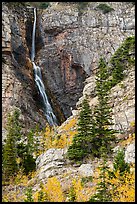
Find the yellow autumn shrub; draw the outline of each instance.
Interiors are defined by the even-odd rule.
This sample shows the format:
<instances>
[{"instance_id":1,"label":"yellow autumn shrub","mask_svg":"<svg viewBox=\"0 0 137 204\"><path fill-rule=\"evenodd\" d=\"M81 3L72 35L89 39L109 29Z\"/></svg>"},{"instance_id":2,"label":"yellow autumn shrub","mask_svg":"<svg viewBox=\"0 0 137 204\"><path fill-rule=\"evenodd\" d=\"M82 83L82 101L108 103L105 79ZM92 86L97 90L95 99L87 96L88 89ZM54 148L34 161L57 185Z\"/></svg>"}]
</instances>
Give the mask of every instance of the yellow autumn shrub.
<instances>
[{"instance_id":1,"label":"yellow autumn shrub","mask_svg":"<svg viewBox=\"0 0 137 204\"><path fill-rule=\"evenodd\" d=\"M44 202L49 201L49 200L45 187L44 189L44 185L42 182L40 185L40 190L35 192L33 195L34 201L35 202Z\"/></svg>"},{"instance_id":2,"label":"yellow autumn shrub","mask_svg":"<svg viewBox=\"0 0 137 204\"><path fill-rule=\"evenodd\" d=\"M63 126L63 130L68 131L75 126L76 126L77 119L75 118L73 118L69 120L68 123L67 123Z\"/></svg>"},{"instance_id":3,"label":"yellow autumn shrub","mask_svg":"<svg viewBox=\"0 0 137 204\"><path fill-rule=\"evenodd\" d=\"M49 177L45 186L44 185L45 191L46 192L50 202L61 202L65 201L65 200L62 189L61 185L59 181L56 177L51 177L50 179Z\"/></svg>"},{"instance_id":4,"label":"yellow autumn shrub","mask_svg":"<svg viewBox=\"0 0 137 204\"><path fill-rule=\"evenodd\" d=\"M135 121L131 121L130 124L131 127L134 127L135 125Z\"/></svg>"},{"instance_id":5,"label":"yellow autumn shrub","mask_svg":"<svg viewBox=\"0 0 137 204\"><path fill-rule=\"evenodd\" d=\"M67 136L64 134L60 135L57 135L54 141L53 142L53 146L57 148L63 148L67 146Z\"/></svg>"},{"instance_id":6,"label":"yellow autumn shrub","mask_svg":"<svg viewBox=\"0 0 137 204\"><path fill-rule=\"evenodd\" d=\"M68 146L72 143L73 136L77 133L76 126L77 119L75 118L73 118L68 121L68 122L63 124L62 126L58 127L50 128L52 127L46 126L45 131L44 133L41 133L40 142L40 150L38 152L37 156L38 156L50 148L64 148Z\"/></svg>"},{"instance_id":7,"label":"yellow autumn shrub","mask_svg":"<svg viewBox=\"0 0 137 204\"><path fill-rule=\"evenodd\" d=\"M135 202L135 168L133 163L131 166L130 164L130 172L125 172L122 176L119 171L115 172L113 172L114 174L112 178L109 177L109 173L107 171L105 172L106 176L106 183L108 187L110 193L112 197L112 202ZM96 187L98 182L101 182L100 177L99 179L100 169L97 168L93 176L93 183L95 186L95 188L93 188L93 194L96 194L97 190Z\"/></svg>"},{"instance_id":8,"label":"yellow autumn shrub","mask_svg":"<svg viewBox=\"0 0 137 204\"><path fill-rule=\"evenodd\" d=\"M73 136L77 133L76 126L77 119L75 118L70 119L67 123L65 123L61 126L60 126L58 130L59 132L59 134L56 134L54 138L55 139L53 143L53 146L56 148L64 148L68 146L72 143Z\"/></svg>"},{"instance_id":9,"label":"yellow autumn shrub","mask_svg":"<svg viewBox=\"0 0 137 204\"><path fill-rule=\"evenodd\" d=\"M126 172L122 177L118 171L115 174L115 178L113 178L109 180L111 184L111 186L112 186L110 191L112 195L112 201L115 202L135 202L135 172L133 171L129 172L131 173Z\"/></svg>"},{"instance_id":10,"label":"yellow autumn shrub","mask_svg":"<svg viewBox=\"0 0 137 204\"><path fill-rule=\"evenodd\" d=\"M128 139L125 140L120 143L121 146L125 147L125 146L130 144L134 141L135 137L135 133L131 134L130 133Z\"/></svg>"},{"instance_id":11,"label":"yellow autumn shrub","mask_svg":"<svg viewBox=\"0 0 137 204\"><path fill-rule=\"evenodd\" d=\"M61 202L65 201L65 197L64 197L61 185L59 181L56 177L50 177L52 178L48 178L47 182L44 186L44 184L41 185L41 190L36 192L36 194L35 192L33 196L34 198L34 202L38 202L38 198L40 194L40 191L43 195L43 197L41 201L42 202L46 201L53 202Z\"/></svg>"},{"instance_id":12,"label":"yellow autumn shrub","mask_svg":"<svg viewBox=\"0 0 137 204\"><path fill-rule=\"evenodd\" d=\"M78 202L84 202L88 201L91 196L91 194L92 196L95 190L95 189L94 185L93 187L87 187L83 186L81 181L81 177L80 177L76 179L73 179L72 181L72 185L75 193L76 199L75 201Z\"/></svg>"}]
</instances>

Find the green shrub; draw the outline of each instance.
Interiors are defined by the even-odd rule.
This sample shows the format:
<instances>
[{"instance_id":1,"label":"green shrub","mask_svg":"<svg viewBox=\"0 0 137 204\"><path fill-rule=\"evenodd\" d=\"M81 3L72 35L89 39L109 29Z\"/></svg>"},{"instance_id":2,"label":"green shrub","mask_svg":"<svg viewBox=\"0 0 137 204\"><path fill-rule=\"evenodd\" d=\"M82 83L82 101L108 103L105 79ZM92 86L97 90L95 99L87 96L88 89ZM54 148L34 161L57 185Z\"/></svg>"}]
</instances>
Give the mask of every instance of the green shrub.
<instances>
[{"instance_id":1,"label":"green shrub","mask_svg":"<svg viewBox=\"0 0 137 204\"><path fill-rule=\"evenodd\" d=\"M32 155L26 155L23 161L23 165L24 171L26 175L30 173L31 172L36 169L36 165L35 160Z\"/></svg>"},{"instance_id":2,"label":"green shrub","mask_svg":"<svg viewBox=\"0 0 137 204\"><path fill-rule=\"evenodd\" d=\"M48 200L48 196L46 192L45 193L43 183L40 183L40 191L38 193L38 202L47 202Z\"/></svg>"},{"instance_id":3,"label":"green shrub","mask_svg":"<svg viewBox=\"0 0 137 204\"><path fill-rule=\"evenodd\" d=\"M87 183L88 182L92 182L93 181L93 177L91 176L87 177L82 177L81 180L81 184L83 185Z\"/></svg>"},{"instance_id":4,"label":"green shrub","mask_svg":"<svg viewBox=\"0 0 137 204\"><path fill-rule=\"evenodd\" d=\"M50 4L50 2L42 2L39 4L39 8L42 9L46 9Z\"/></svg>"},{"instance_id":5,"label":"green shrub","mask_svg":"<svg viewBox=\"0 0 137 204\"><path fill-rule=\"evenodd\" d=\"M75 190L73 186L71 186L68 194L69 202L74 202L76 199L76 194Z\"/></svg>"},{"instance_id":6,"label":"green shrub","mask_svg":"<svg viewBox=\"0 0 137 204\"><path fill-rule=\"evenodd\" d=\"M102 3L103 4L99 4L96 8L100 8L98 9L102 10L103 14L105 14L112 11L113 10L115 10L113 8L106 4Z\"/></svg>"},{"instance_id":7,"label":"green shrub","mask_svg":"<svg viewBox=\"0 0 137 204\"><path fill-rule=\"evenodd\" d=\"M126 172L130 172L130 165L129 164L125 162L124 158L125 154L124 155L124 150L123 149L118 151L116 156L115 156L113 165L114 167L114 171L118 171L119 170L120 171L120 175L124 174Z\"/></svg>"},{"instance_id":8,"label":"green shrub","mask_svg":"<svg viewBox=\"0 0 137 204\"><path fill-rule=\"evenodd\" d=\"M24 201L25 202L34 202L34 200L32 194L32 187L28 187L25 194L27 197Z\"/></svg>"}]
</instances>

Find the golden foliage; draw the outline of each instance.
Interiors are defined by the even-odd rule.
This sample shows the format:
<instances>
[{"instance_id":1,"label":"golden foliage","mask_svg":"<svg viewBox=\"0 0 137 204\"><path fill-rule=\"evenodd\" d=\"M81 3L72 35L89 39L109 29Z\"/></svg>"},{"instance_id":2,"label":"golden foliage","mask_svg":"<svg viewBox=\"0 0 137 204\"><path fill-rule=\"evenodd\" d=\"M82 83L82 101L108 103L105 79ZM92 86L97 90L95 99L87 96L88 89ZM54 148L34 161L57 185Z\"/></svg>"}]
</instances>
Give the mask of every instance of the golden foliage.
<instances>
[{"instance_id":1,"label":"golden foliage","mask_svg":"<svg viewBox=\"0 0 137 204\"><path fill-rule=\"evenodd\" d=\"M131 134L130 133L128 139L125 140L121 142L120 143L121 146L125 147L125 146L130 144L134 141L135 137L135 133Z\"/></svg>"},{"instance_id":2,"label":"golden foliage","mask_svg":"<svg viewBox=\"0 0 137 204\"><path fill-rule=\"evenodd\" d=\"M135 121L132 121L131 123L130 121L130 125L131 127L135 127Z\"/></svg>"},{"instance_id":3,"label":"golden foliage","mask_svg":"<svg viewBox=\"0 0 137 204\"><path fill-rule=\"evenodd\" d=\"M114 177L112 178L110 178L108 173L107 171L105 172L106 176L106 181L109 189L112 196L112 202L135 202L135 168L133 163L131 166L130 164L130 172L125 172L124 175L121 176L120 172L119 171L115 172L112 173L114 173ZM93 176L93 183L92 183L94 187L92 189L92 194L95 194L97 189L96 190L96 185L99 181L100 183L99 173L100 175L100 169L98 168L97 167Z\"/></svg>"},{"instance_id":4,"label":"golden foliage","mask_svg":"<svg viewBox=\"0 0 137 204\"><path fill-rule=\"evenodd\" d=\"M47 201L52 202L63 202L67 200L66 195L67 194L63 193L63 187L61 185L60 181L55 177L50 177L52 178L48 178L47 183L42 185L42 186L41 190L36 192L33 196L34 198L34 202L38 202L38 199L40 191L44 194L43 199L42 198L41 202ZM91 196L95 191L95 187L94 186L92 187L83 186L81 182L81 177L72 180L72 185L76 194L76 202L84 202L88 201ZM70 187L68 191L70 191L71 187Z\"/></svg>"},{"instance_id":5,"label":"golden foliage","mask_svg":"<svg viewBox=\"0 0 137 204\"><path fill-rule=\"evenodd\" d=\"M53 147L60 148L64 148L68 146L72 143L73 136L77 133L76 127L77 119L75 118L70 119L67 123L65 123L61 126L60 127L58 130L59 132L59 134L56 134L55 137L54 145L56 145Z\"/></svg>"},{"instance_id":6,"label":"golden foliage","mask_svg":"<svg viewBox=\"0 0 137 204\"><path fill-rule=\"evenodd\" d=\"M134 166L131 166L130 171L130 173L126 172L122 177L117 170L117 172L115 172L115 177L111 178L110 179L107 173L106 174L106 182L108 183L113 202L134 202L135 200L135 170ZM47 201L52 202L62 202L66 201L67 197L65 196L67 196L63 191L63 186L61 186L61 182L55 177L51 177L50 179L49 177L46 184L41 184L40 187L41 189L33 194L34 202L43 202ZM90 182L87 184L91 184L93 185L82 184L81 179L82 177L80 176L71 180L71 187L69 186L68 185L69 189L68 191L70 191L72 185L75 193L75 201L78 202L87 202L90 198L92 195L96 193L96 185L99 181L100 179L99 177L100 169L98 168L97 167L93 176L93 181L88 181ZM12 191L7 191L3 196L3 202L20 202L24 201L25 195L20 193L19 188L18 190L18 185L28 186L29 181L30 177L29 178L26 176L22 175L22 172L19 172L19 173L14 180L14 181L16 185L16 190ZM13 187L12 183L11 182L12 189ZM29 176L34 176L33 174Z\"/></svg>"},{"instance_id":7,"label":"golden foliage","mask_svg":"<svg viewBox=\"0 0 137 204\"><path fill-rule=\"evenodd\" d=\"M84 202L88 201L91 196L91 194L92 196L95 190L95 187L94 186L92 187L86 187L86 186L84 187L81 182L81 178L80 177L76 179L73 179L72 181L72 185L74 189L76 196L76 202Z\"/></svg>"},{"instance_id":8,"label":"golden foliage","mask_svg":"<svg viewBox=\"0 0 137 204\"><path fill-rule=\"evenodd\" d=\"M64 197L61 185L59 181L56 177L51 177L50 179L49 177L46 184L41 186L41 192L42 192L44 196L43 195L43 200L40 201L58 202L62 202L65 201L65 197ZM34 195L34 201L37 202L38 202L38 198L40 191L37 191Z\"/></svg>"},{"instance_id":9,"label":"golden foliage","mask_svg":"<svg viewBox=\"0 0 137 204\"><path fill-rule=\"evenodd\" d=\"M16 185L20 184L24 186L27 186L28 182L29 181L28 176L24 175L22 171L23 170L20 170L14 179L14 184Z\"/></svg>"},{"instance_id":10,"label":"golden foliage","mask_svg":"<svg viewBox=\"0 0 137 204\"><path fill-rule=\"evenodd\" d=\"M62 129L66 131L68 131L76 125L77 119L75 118L70 119L67 123L65 123L61 126L61 130Z\"/></svg>"},{"instance_id":11,"label":"golden foliage","mask_svg":"<svg viewBox=\"0 0 137 204\"><path fill-rule=\"evenodd\" d=\"M110 191L112 195L112 201L115 202L135 202L135 172L133 171L130 173L126 172L123 176L120 176L119 172L116 172L115 175L116 178L111 178L113 179L109 180L112 186L111 191Z\"/></svg>"},{"instance_id":12,"label":"golden foliage","mask_svg":"<svg viewBox=\"0 0 137 204\"><path fill-rule=\"evenodd\" d=\"M58 135L56 136L54 141L53 142L53 147L60 148L65 148L63 147L67 146L67 136L63 134L62 135Z\"/></svg>"},{"instance_id":13,"label":"golden foliage","mask_svg":"<svg viewBox=\"0 0 137 204\"><path fill-rule=\"evenodd\" d=\"M50 201L53 202L57 202L55 201L62 202L64 201L64 198L60 182L59 181L56 177L51 177L53 178L48 178L48 180L46 186L45 185L46 191Z\"/></svg>"},{"instance_id":14,"label":"golden foliage","mask_svg":"<svg viewBox=\"0 0 137 204\"><path fill-rule=\"evenodd\" d=\"M50 128L52 127L46 126L45 132L42 135L41 133L40 142L41 149L39 151L37 156L41 154L50 148L64 148L68 146L72 143L73 136L77 133L76 126L77 119L76 118L72 118L66 123L62 124L62 126L58 127Z\"/></svg>"}]
</instances>

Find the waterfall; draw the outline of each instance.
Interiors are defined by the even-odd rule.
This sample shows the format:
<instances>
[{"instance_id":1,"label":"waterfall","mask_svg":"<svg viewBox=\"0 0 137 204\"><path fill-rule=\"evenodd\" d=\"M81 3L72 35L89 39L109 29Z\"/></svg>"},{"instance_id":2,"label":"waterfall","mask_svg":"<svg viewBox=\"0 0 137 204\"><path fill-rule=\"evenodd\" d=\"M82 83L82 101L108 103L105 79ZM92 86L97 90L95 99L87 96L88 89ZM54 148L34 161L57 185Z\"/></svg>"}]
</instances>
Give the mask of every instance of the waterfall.
<instances>
[{"instance_id":1,"label":"waterfall","mask_svg":"<svg viewBox=\"0 0 137 204\"><path fill-rule=\"evenodd\" d=\"M31 60L33 63L35 56L35 39L36 25L36 8L34 8L34 22L33 27L32 40L32 45L31 56Z\"/></svg>"},{"instance_id":2,"label":"waterfall","mask_svg":"<svg viewBox=\"0 0 137 204\"><path fill-rule=\"evenodd\" d=\"M36 84L38 88L40 94L43 101L44 111L45 115L50 126L54 126L57 125L57 119L53 112L52 108L48 100L48 99L45 89L44 84L42 80L42 76L40 67L36 65L34 61L35 57L35 41L36 25L36 8L34 8L34 22L33 26L32 41L32 47L31 56L31 60L33 64L34 74Z\"/></svg>"}]
</instances>

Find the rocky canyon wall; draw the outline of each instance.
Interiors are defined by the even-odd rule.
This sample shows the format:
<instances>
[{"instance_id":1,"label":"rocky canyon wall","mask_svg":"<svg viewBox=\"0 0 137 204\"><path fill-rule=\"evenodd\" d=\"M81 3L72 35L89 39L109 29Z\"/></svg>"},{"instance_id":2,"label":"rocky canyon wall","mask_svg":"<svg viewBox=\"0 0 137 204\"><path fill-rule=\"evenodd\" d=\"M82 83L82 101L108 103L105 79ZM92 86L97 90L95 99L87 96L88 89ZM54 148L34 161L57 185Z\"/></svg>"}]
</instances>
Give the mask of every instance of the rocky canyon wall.
<instances>
[{"instance_id":1,"label":"rocky canyon wall","mask_svg":"<svg viewBox=\"0 0 137 204\"><path fill-rule=\"evenodd\" d=\"M31 12L23 7L13 7L7 6L4 2L2 5L2 120L3 140L5 137L5 126L7 122L7 116L10 112L16 108L20 109L20 120L22 121L22 125L25 132L31 128L36 126L37 123L42 129L45 125L46 121L42 111L38 102L39 94L38 96L34 81L32 64L30 60L30 52L27 41L27 33L32 32L31 27L33 26L29 23L30 30L27 30L28 23L28 19L31 19L32 10Z\"/></svg>"},{"instance_id":2,"label":"rocky canyon wall","mask_svg":"<svg viewBox=\"0 0 137 204\"><path fill-rule=\"evenodd\" d=\"M102 10L97 8L102 2L89 2L87 6L78 9L77 3L69 3L53 2L51 6L40 14L41 18L40 19L39 24L44 45L41 50L37 54L37 62L42 68L44 80L51 91L58 101L60 106L65 114L66 118L71 115L71 109L75 109L76 103L81 96L84 85L85 78L92 75L95 71L100 57L105 57L108 62L112 55L124 40L129 36L134 35L135 27L135 6L130 2L103 2L112 8L112 11L104 14Z\"/></svg>"},{"instance_id":3,"label":"rocky canyon wall","mask_svg":"<svg viewBox=\"0 0 137 204\"><path fill-rule=\"evenodd\" d=\"M86 78L91 77L95 72L100 57L104 56L108 62L112 55L124 40L129 36L133 36L135 31L135 6L130 2L104 2L114 10L104 14L101 9L97 8L100 2L89 2L87 6L81 10L77 8L77 4L53 2L46 10L37 9L36 48L36 64L42 68L43 80L51 103L60 122L63 122L65 114L65 118L69 117L72 113L72 109L76 109L76 104L82 95L85 84L85 82L87 87L87 82ZM20 109L21 113L21 119L23 122L24 129L35 126L37 124L44 128L46 121L41 106L38 93L34 81L32 64L30 60L32 27L33 25L33 10L24 7L20 8L9 8L4 2L2 5L2 119L3 132L5 131L4 127L7 121L7 113L16 107Z\"/></svg>"}]
</instances>

